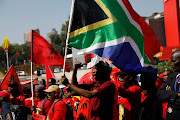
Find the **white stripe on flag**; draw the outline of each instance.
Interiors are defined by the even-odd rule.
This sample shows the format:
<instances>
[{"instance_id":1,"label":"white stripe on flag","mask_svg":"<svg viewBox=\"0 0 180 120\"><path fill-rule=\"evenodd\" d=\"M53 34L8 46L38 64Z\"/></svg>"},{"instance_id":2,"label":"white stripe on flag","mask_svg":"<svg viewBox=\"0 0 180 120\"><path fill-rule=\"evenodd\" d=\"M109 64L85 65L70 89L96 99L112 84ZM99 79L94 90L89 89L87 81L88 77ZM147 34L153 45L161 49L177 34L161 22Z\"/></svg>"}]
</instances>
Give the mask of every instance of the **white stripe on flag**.
<instances>
[{"instance_id":1,"label":"white stripe on flag","mask_svg":"<svg viewBox=\"0 0 180 120\"><path fill-rule=\"evenodd\" d=\"M126 14L131 23L139 30L142 35L143 35L142 30L140 26L137 22L133 20L128 10L122 1L123 0L118 0L119 3L122 8Z\"/></svg>"},{"instance_id":2,"label":"white stripe on flag","mask_svg":"<svg viewBox=\"0 0 180 120\"><path fill-rule=\"evenodd\" d=\"M138 47L132 38L128 36L124 37L113 40L105 42L98 43L88 48L84 49L81 50L87 53L96 49L98 49L108 47L113 46L127 42L130 43L131 46L137 55L139 59L142 66L144 65L144 60L140 52Z\"/></svg>"}]
</instances>

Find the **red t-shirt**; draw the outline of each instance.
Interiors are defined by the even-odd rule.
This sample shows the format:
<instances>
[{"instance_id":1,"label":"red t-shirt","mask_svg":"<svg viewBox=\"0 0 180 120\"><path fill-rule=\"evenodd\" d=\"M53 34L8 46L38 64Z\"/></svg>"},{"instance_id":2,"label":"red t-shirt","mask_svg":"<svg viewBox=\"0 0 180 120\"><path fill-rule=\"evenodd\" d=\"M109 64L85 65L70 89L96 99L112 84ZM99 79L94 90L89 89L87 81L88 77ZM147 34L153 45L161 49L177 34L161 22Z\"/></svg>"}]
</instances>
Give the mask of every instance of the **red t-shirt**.
<instances>
[{"instance_id":1,"label":"red t-shirt","mask_svg":"<svg viewBox=\"0 0 180 120\"><path fill-rule=\"evenodd\" d=\"M30 98L28 98L24 100L25 106L31 109L32 107L32 97ZM38 98L33 98L34 103L34 107L36 107L40 99Z\"/></svg>"},{"instance_id":2,"label":"red t-shirt","mask_svg":"<svg viewBox=\"0 0 180 120\"><path fill-rule=\"evenodd\" d=\"M65 120L67 108L65 102L61 100L59 101L57 103L57 101L52 104L51 108L50 108L48 113L47 120ZM53 110L53 105L54 107L54 113ZM55 103L55 107L54 105Z\"/></svg>"},{"instance_id":3,"label":"red t-shirt","mask_svg":"<svg viewBox=\"0 0 180 120\"><path fill-rule=\"evenodd\" d=\"M94 97L89 99L89 105L88 116L88 120L112 120L113 118L113 106L114 100L115 86L113 82L109 81L105 82L102 85L98 84L98 82L94 84L95 85L91 88L91 92L92 91L96 89L98 92L98 94Z\"/></svg>"},{"instance_id":4,"label":"red t-shirt","mask_svg":"<svg viewBox=\"0 0 180 120\"><path fill-rule=\"evenodd\" d=\"M162 87L163 83L162 83L161 79L157 78L155 85L158 90L160 87Z\"/></svg>"},{"instance_id":5,"label":"red t-shirt","mask_svg":"<svg viewBox=\"0 0 180 120\"><path fill-rule=\"evenodd\" d=\"M166 115L168 102L164 103L162 103L163 113L163 117L165 120Z\"/></svg>"},{"instance_id":6,"label":"red t-shirt","mask_svg":"<svg viewBox=\"0 0 180 120\"><path fill-rule=\"evenodd\" d=\"M115 73L111 73L111 77L110 77L112 82L114 83L115 87L114 103L113 108L113 120L119 120L119 113L118 110L119 112L118 107L118 88L120 84L119 83L119 79L118 81L119 77L119 74L118 76L117 72L118 71L120 70L116 68L115 70L117 70L117 71L112 71Z\"/></svg>"},{"instance_id":7,"label":"red t-shirt","mask_svg":"<svg viewBox=\"0 0 180 120\"><path fill-rule=\"evenodd\" d=\"M89 103L89 99L85 97L81 96L81 99L78 107L77 116L76 115L77 120L79 120L83 119L87 120L88 116Z\"/></svg>"},{"instance_id":8,"label":"red t-shirt","mask_svg":"<svg viewBox=\"0 0 180 120\"><path fill-rule=\"evenodd\" d=\"M67 98L62 100L67 104L72 105L70 106L74 106L74 103L79 101L78 98L75 97L71 98Z\"/></svg>"},{"instance_id":9,"label":"red t-shirt","mask_svg":"<svg viewBox=\"0 0 180 120\"><path fill-rule=\"evenodd\" d=\"M46 116L48 114L49 110L51 108L51 105L54 104L50 100L46 100L46 98L41 100L41 101L38 102L38 104L37 104L37 108L39 108L41 111L40 113L41 115L45 115ZM44 103L44 106L43 103ZM46 101L45 100L46 100ZM45 103L44 102L45 102ZM42 106L43 105L43 106ZM43 108L42 108L43 107ZM43 110L42 110L43 109Z\"/></svg>"},{"instance_id":10,"label":"red t-shirt","mask_svg":"<svg viewBox=\"0 0 180 120\"><path fill-rule=\"evenodd\" d=\"M125 104L125 108L128 108L126 109L125 110L125 114L126 120L136 120L137 118L138 113L139 115L139 109L141 102L141 89L140 87L135 85L130 87L127 89L125 88L121 85L119 88L119 95L121 96L128 101L129 105L127 104ZM123 101L125 101L124 99ZM126 106L127 105L129 106ZM130 119L127 119L128 118Z\"/></svg>"},{"instance_id":11,"label":"red t-shirt","mask_svg":"<svg viewBox=\"0 0 180 120\"><path fill-rule=\"evenodd\" d=\"M11 98L12 103L19 105L25 105L24 100L25 100L25 96L21 95L19 95L19 96L15 98Z\"/></svg>"},{"instance_id":12,"label":"red t-shirt","mask_svg":"<svg viewBox=\"0 0 180 120\"><path fill-rule=\"evenodd\" d=\"M80 100L76 97L72 97L74 98L69 98L63 99L64 102L69 105L72 106L73 112L73 117L76 117L77 113L77 108L76 110L77 106L76 108L75 103L79 101Z\"/></svg>"},{"instance_id":13,"label":"red t-shirt","mask_svg":"<svg viewBox=\"0 0 180 120\"><path fill-rule=\"evenodd\" d=\"M130 120L130 115L131 105L130 105L128 100L126 99L128 98L119 97L118 100L118 104L123 104L124 106L124 112L126 120Z\"/></svg>"}]
</instances>

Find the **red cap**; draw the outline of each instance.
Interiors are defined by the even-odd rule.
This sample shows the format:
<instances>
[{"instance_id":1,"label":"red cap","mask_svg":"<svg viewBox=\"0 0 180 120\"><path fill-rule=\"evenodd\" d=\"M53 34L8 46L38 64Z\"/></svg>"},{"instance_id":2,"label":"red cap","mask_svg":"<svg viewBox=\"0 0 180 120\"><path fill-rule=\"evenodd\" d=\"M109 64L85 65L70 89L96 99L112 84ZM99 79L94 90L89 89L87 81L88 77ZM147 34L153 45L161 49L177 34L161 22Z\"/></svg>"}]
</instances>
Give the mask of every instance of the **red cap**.
<instances>
[{"instance_id":1,"label":"red cap","mask_svg":"<svg viewBox=\"0 0 180 120\"><path fill-rule=\"evenodd\" d=\"M162 73L158 76L161 78L163 78L163 73Z\"/></svg>"},{"instance_id":2,"label":"red cap","mask_svg":"<svg viewBox=\"0 0 180 120\"><path fill-rule=\"evenodd\" d=\"M3 97L10 98L10 94L8 92L4 91L0 91L0 97Z\"/></svg>"},{"instance_id":3,"label":"red cap","mask_svg":"<svg viewBox=\"0 0 180 120\"><path fill-rule=\"evenodd\" d=\"M68 89L68 87L65 87L63 90L63 92L66 92L64 91Z\"/></svg>"}]
</instances>

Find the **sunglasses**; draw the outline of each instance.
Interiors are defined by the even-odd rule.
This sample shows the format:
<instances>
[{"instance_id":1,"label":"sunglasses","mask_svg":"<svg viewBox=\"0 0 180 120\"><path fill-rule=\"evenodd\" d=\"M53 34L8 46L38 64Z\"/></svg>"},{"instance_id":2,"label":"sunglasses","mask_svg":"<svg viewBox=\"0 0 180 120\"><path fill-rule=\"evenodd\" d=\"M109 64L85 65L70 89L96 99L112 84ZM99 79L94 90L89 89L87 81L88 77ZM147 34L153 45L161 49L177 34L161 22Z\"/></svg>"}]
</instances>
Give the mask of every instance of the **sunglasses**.
<instances>
[{"instance_id":1,"label":"sunglasses","mask_svg":"<svg viewBox=\"0 0 180 120\"><path fill-rule=\"evenodd\" d=\"M53 95L51 94L55 92L49 92L46 94L50 96Z\"/></svg>"}]
</instances>

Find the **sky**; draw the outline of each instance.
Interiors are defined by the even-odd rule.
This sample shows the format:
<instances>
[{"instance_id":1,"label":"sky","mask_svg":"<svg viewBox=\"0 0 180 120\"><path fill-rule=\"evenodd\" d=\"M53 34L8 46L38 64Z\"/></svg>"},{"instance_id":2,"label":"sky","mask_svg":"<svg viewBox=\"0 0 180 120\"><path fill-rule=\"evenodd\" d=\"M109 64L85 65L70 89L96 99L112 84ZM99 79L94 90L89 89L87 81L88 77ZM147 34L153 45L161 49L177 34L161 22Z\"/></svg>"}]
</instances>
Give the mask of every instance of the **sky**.
<instances>
[{"instance_id":1,"label":"sky","mask_svg":"<svg viewBox=\"0 0 180 120\"><path fill-rule=\"evenodd\" d=\"M33 29L39 28L41 36L42 36L47 39L47 33L51 32L54 27L58 32L60 35L61 26L67 21L70 14L71 4L72 0L0 0L0 47L3 43L5 37L9 38L9 42L12 43L24 44L24 33L29 31ZM151 16L153 13L158 12L163 12L163 0L129 0L135 11L141 16Z\"/></svg>"}]
</instances>

